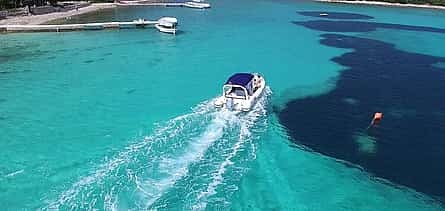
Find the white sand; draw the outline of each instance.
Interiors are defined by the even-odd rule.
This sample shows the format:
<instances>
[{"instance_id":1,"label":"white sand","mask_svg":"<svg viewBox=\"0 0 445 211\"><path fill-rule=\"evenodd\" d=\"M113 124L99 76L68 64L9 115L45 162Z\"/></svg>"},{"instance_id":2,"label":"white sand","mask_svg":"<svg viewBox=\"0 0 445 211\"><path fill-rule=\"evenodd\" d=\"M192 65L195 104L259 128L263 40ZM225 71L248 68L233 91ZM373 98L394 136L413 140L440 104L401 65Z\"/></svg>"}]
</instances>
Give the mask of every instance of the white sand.
<instances>
[{"instance_id":1,"label":"white sand","mask_svg":"<svg viewBox=\"0 0 445 211\"><path fill-rule=\"evenodd\" d=\"M358 0L354 1L338 0L316 0L314 1L323 2L335 3L354 4L362 4L369 5L388 6L408 7L420 8L435 9L441 9L445 10L445 6L428 5L424 4L410 4L390 3L386 2L368 1Z\"/></svg>"},{"instance_id":2,"label":"white sand","mask_svg":"<svg viewBox=\"0 0 445 211\"><path fill-rule=\"evenodd\" d=\"M33 25L42 24L49 21L57 19L64 18L72 16L86 13L102 9L112 8L116 6L116 4L112 3L95 3L86 7L80 8L77 10L72 10L65 12L58 12L40 15L22 16L13 17L9 17L5 19L0 20L0 25L13 25L17 24L26 25Z\"/></svg>"}]
</instances>

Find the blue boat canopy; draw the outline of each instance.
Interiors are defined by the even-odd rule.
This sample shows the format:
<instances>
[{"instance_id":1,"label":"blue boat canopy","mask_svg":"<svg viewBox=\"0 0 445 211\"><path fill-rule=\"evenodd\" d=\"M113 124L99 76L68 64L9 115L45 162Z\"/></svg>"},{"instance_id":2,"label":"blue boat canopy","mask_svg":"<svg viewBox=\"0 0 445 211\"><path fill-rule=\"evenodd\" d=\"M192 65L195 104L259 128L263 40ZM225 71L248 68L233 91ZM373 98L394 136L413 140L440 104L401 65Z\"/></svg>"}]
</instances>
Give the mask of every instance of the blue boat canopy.
<instances>
[{"instance_id":1,"label":"blue boat canopy","mask_svg":"<svg viewBox=\"0 0 445 211\"><path fill-rule=\"evenodd\" d=\"M252 79L253 79L254 75L250 73L237 73L233 75L227 80L226 84L239 85L247 88L247 86Z\"/></svg>"}]
</instances>

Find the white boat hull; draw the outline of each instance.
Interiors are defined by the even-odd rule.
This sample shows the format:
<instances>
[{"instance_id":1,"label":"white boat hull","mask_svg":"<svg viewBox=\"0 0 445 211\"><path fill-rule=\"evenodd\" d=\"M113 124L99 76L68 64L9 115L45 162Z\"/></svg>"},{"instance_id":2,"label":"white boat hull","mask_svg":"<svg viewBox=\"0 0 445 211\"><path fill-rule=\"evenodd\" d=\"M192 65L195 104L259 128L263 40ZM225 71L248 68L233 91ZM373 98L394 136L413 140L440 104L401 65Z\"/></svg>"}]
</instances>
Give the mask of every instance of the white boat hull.
<instances>
[{"instance_id":1,"label":"white boat hull","mask_svg":"<svg viewBox=\"0 0 445 211\"><path fill-rule=\"evenodd\" d=\"M185 8L186 7L198 9L203 9L210 8L210 4L206 3L191 2L188 2L184 3Z\"/></svg>"},{"instance_id":2,"label":"white boat hull","mask_svg":"<svg viewBox=\"0 0 445 211\"><path fill-rule=\"evenodd\" d=\"M262 95L266 86L266 82L265 82L264 78L261 79L259 88L250 96L246 99L229 98L224 96L218 97L215 101L214 103L215 107L220 108L237 111L243 111L245 112L250 111L257 101ZM232 101L232 105L228 107L228 101Z\"/></svg>"},{"instance_id":3,"label":"white boat hull","mask_svg":"<svg viewBox=\"0 0 445 211\"><path fill-rule=\"evenodd\" d=\"M176 34L177 29L175 28L167 28L163 27L158 24L155 24L155 26L160 32L172 34Z\"/></svg>"}]
</instances>

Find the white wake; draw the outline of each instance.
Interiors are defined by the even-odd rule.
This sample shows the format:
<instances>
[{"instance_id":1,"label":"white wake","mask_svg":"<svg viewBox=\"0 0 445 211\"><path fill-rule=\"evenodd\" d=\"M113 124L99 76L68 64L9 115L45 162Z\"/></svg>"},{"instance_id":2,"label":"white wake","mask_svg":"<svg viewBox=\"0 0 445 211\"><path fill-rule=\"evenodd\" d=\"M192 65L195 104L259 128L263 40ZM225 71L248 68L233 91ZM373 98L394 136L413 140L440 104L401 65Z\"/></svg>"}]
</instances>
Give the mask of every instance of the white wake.
<instances>
[{"instance_id":1,"label":"white wake","mask_svg":"<svg viewBox=\"0 0 445 211\"><path fill-rule=\"evenodd\" d=\"M195 210L202 210L206 208L208 202L207 199L211 196L217 193L216 189L219 185L223 183L224 179L224 174L227 170L227 167L235 164L232 160L238 153L242 148L246 142L252 141L252 133L251 128L257 123L258 119L265 116L267 112L267 103L268 97L271 93L270 88L267 87L266 92L263 97L257 102L251 112L249 112L244 116L238 119L240 125L240 129L238 139L236 143L232 147L230 151L226 156L223 162L218 166L218 170L212 175L212 182L208 184L207 189L198 194L197 199L198 203L192 207ZM255 157L255 147L254 143L251 143L253 155ZM267 120L265 118L264 121L261 125L262 127L266 127Z\"/></svg>"},{"instance_id":2,"label":"white wake","mask_svg":"<svg viewBox=\"0 0 445 211\"><path fill-rule=\"evenodd\" d=\"M197 173L190 173L190 167L194 165L200 166L203 160L214 155L207 155L210 148L215 145L225 146L224 142L232 145L226 149L216 150L216 155L223 158L222 163L216 159L205 162L218 162L213 165L215 171L210 175L198 175L206 178L210 182L203 185L207 186L196 194L195 205L189 208L201 209L205 208L210 197L217 193L217 189L223 183L228 167L234 164L233 159L250 143L254 157L255 146L252 142L252 128L259 119L265 119L267 99L271 89L267 88L263 97L259 100L251 111L247 113L237 114L227 111L219 111L213 108L213 101L206 101L193 108L191 113L174 118L161 125L149 136L143 137L141 141L128 146L122 151L110 159L106 159L102 164L94 168L90 175L82 177L69 188L61 193L57 198L49 202L43 209L103 209L107 210L130 209L152 209L180 181L193 176ZM195 190L185 190L185 192L192 192Z\"/></svg>"},{"instance_id":3,"label":"white wake","mask_svg":"<svg viewBox=\"0 0 445 211\"><path fill-rule=\"evenodd\" d=\"M211 115L216 112L211 101L206 101L192 109L191 113L179 116L170 120L165 124L160 126L154 131L152 135L144 137L142 141L133 144L125 148L125 150L119 153L99 166L88 176L82 177L67 190L63 191L57 199L48 202L48 206L43 209L90 209L101 207L107 209L112 209L116 204L118 193L122 187L118 187L128 181L133 181L137 186L139 183L139 172L148 164L155 161L158 158L152 155L158 150L165 149L173 150L183 143L175 143L175 141L181 141L181 136L188 134L189 138L197 134L200 130L194 130L190 124L198 123L193 127L197 128L204 126L209 115ZM98 204L103 200L103 205ZM160 152L162 154L168 152ZM124 176L121 172L125 172ZM110 179L112 184L110 186Z\"/></svg>"}]
</instances>

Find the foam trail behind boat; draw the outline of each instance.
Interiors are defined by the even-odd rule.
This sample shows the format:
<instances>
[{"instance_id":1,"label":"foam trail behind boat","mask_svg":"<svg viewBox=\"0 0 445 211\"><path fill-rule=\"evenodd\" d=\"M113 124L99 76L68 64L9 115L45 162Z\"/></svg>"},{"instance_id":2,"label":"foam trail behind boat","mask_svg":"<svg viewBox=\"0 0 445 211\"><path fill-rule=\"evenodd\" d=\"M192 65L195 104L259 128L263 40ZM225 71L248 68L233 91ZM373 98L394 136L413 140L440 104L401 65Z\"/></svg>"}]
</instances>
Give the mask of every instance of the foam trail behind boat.
<instances>
[{"instance_id":1,"label":"foam trail behind boat","mask_svg":"<svg viewBox=\"0 0 445 211\"><path fill-rule=\"evenodd\" d=\"M231 160L237 156L239 152L247 142L251 143L253 150L252 149L253 160L255 157L255 144L251 142L253 141L252 133L251 128L258 124L257 120L262 117L265 117L267 110L267 103L268 97L271 93L270 87L266 87L265 92L255 105L252 110L245 115L244 116L240 116L239 121L240 126L239 130L239 134L237 142L232 146L230 153L227 154L223 162L218 166L218 170L213 175L213 180L208 185L206 190L198 194L197 199L198 203L192 207L195 210L202 210L206 208L208 200L208 198L217 193L216 188L224 182L224 175L227 171L227 167L236 164ZM264 120L261 125L263 131L266 126L267 120L263 119Z\"/></svg>"},{"instance_id":2,"label":"foam trail behind boat","mask_svg":"<svg viewBox=\"0 0 445 211\"><path fill-rule=\"evenodd\" d=\"M196 175L210 181L204 190L196 189L202 193L194 205L199 202L205 207L208 198L215 194L217 188L221 185L228 166L233 165L233 160L246 145L251 141L251 128L259 117L264 116L265 110L265 104L264 99L256 105L254 110L246 114L238 114L228 111L219 111L214 109L212 101L204 102L193 109L191 113L174 118L158 127L152 134L131 145L110 159L105 159L103 164L93 169L90 175L82 177L69 188L61 192L56 199L48 202L48 206L43 209L104 209L109 210L132 209L150 209L164 206L162 203L168 193L179 187L178 182L195 177L196 169L191 172L190 167L198 167L203 163L212 163L214 173L210 175ZM236 143L225 149L218 148L234 142ZM219 149L215 152L207 153L209 149ZM221 157L213 160L212 156ZM193 206L185 206L189 208Z\"/></svg>"},{"instance_id":3,"label":"foam trail behind boat","mask_svg":"<svg viewBox=\"0 0 445 211\"><path fill-rule=\"evenodd\" d=\"M163 193L159 198L148 207L143 207L149 210L167 210L171 209L188 210L197 210L208 209L210 210L229 209L228 205L231 197L238 187L239 181L249 168L249 163L256 158L256 149L257 141L266 130L267 126L267 100L271 90L268 88L263 97L261 97L250 112L243 112L233 116L231 120L227 121L223 127L223 134L217 139L213 141L200 158L189 164L187 168L188 172L185 174L167 189Z\"/></svg>"},{"instance_id":4,"label":"foam trail behind boat","mask_svg":"<svg viewBox=\"0 0 445 211\"><path fill-rule=\"evenodd\" d=\"M93 170L90 175L82 177L69 188L61 193L58 198L47 202L48 205L42 209L111 209L119 207L118 198L121 195L126 195L128 190L136 189L140 189L140 181L142 177L145 181L149 181L148 173L159 168L165 170L152 179L162 182L166 182L173 181L182 174L187 172L185 170L187 163L199 158L194 155L188 154L184 154L178 158L174 168L179 167L179 170L175 170L165 175L165 171L169 172L170 168L161 166L161 159L167 159L182 153L182 151L199 150L203 151L208 143L217 137L220 132L221 120L213 120L214 128L208 128L206 134L203 128L206 128L212 120L216 112L211 101L206 101L192 109L191 113L179 116L161 125L150 135L131 145L110 159L105 159L104 162ZM167 186L162 187L157 191L164 190ZM136 202L128 206L138 206ZM161 193L152 192L153 196ZM191 150L186 148L191 146Z\"/></svg>"},{"instance_id":5,"label":"foam trail behind boat","mask_svg":"<svg viewBox=\"0 0 445 211\"><path fill-rule=\"evenodd\" d=\"M214 118L206 128L202 135L194 139L184 151L183 153L178 156L173 156L170 154L162 158L158 172L164 173L166 176L159 178L146 178L144 182L138 182L138 188L145 196L147 202L145 206L146 209L161 196L169 188L174 185L176 181L188 174L188 166L192 163L200 160L206 151L212 144L214 142L222 137L224 130L224 128L236 119L235 113L230 112L220 112L213 114Z\"/></svg>"}]
</instances>

